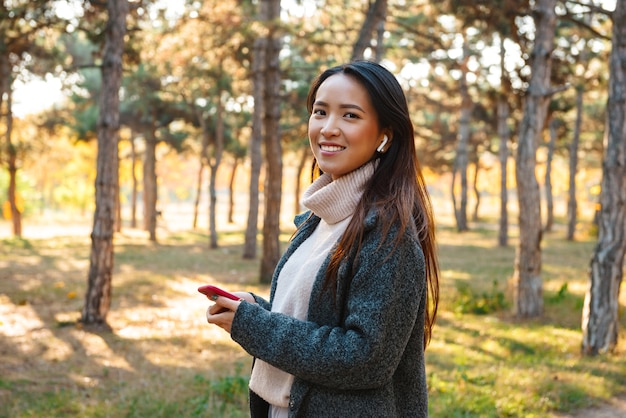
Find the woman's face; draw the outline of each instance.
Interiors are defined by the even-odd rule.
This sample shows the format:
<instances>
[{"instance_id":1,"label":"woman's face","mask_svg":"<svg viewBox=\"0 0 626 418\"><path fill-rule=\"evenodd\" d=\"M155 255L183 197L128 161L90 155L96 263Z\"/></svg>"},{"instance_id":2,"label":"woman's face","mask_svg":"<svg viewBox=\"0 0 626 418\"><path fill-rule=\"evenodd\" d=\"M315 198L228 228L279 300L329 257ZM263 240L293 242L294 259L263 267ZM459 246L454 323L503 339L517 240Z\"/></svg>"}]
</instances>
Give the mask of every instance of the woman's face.
<instances>
[{"instance_id":1,"label":"woman's face","mask_svg":"<svg viewBox=\"0 0 626 418\"><path fill-rule=\"evenodd\" d=\"M356 169L372 159L385 134L378 124L378 116L372 104L367 90L353 77L342 73L338 73L327 78L318 88L313 105L308 127L308 133L311 147L320 169L335 179Z\"/></svg>"}]
</instances>

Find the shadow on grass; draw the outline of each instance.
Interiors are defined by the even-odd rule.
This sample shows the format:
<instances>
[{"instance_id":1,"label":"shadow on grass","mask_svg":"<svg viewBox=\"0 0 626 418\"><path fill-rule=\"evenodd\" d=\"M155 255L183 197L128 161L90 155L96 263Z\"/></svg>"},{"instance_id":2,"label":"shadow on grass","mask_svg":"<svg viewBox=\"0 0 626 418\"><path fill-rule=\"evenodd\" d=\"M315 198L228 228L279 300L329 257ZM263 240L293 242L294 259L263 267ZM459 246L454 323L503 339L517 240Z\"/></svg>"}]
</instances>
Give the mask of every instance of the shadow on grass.
<instances>
[{"instance_id":1,"label":"shadow on grass","mask_svg":"<svg viewBox=\"0 0 626 418\"><path fill-rule=\"evenodd\" d=\"M257 270L258 261L241 261L236 243L211 252L203 243L181 238L181 245L143 245L123 241L116 246L116 264L113 282L113 301L109 317L113 332L100 328L83 327L78 322L86 285L89 243L82 240L60 240L1 242L0 247L0 331L3 335L0 344L0 417L43 416L143 416L166 417L174 416L207 417L216 415L238 417L247 415L247 374L250 358L221 331L217 334L202 319L208 302L196 292L196 286L207 280L241 284L252 280Z\"/></svg>"},{"instance_id":2,"label":"shadow on grass","mask_svg":"<svg viewBox=\"0 0 626 418\"><path fill-rule=\"evenodd\" d=\"M121 235L116 241L112 304L109 316L113 332L92 332L77 325L86 285L90 244L85 238L0 242L0 333L0 416L90 416L165 417L246 416L245 395L239 387L245 386L250 358L223 333L216 332L202 320L207 302L195 291L198 284L216 282L237 289L242 287L268 289L257 285L258 262L241 259L241 233L225 234L219 249L209 250L207 235L193 232L172 234L156 245ZM455 315L452 303L456 283L465 283L478 290L488 289L495 280L503 292L513 269L514 247L497 248L493 234L484 231L462 239L451 235L440 244L444 299L427 359L432 417L475 416L550 416L550 411L569 411L626 390L626 370L617 357L586 359L579 356L581 294L571 287L561 291L563 282L579 277L586 268L580 260L583 250L573 252L579 260L571 262L568 244L546 251L547 283L557 283L546 294L546 315L539 321L518 322L507 312L495 312L489 315Z\"/></svg>"}]
</instances>

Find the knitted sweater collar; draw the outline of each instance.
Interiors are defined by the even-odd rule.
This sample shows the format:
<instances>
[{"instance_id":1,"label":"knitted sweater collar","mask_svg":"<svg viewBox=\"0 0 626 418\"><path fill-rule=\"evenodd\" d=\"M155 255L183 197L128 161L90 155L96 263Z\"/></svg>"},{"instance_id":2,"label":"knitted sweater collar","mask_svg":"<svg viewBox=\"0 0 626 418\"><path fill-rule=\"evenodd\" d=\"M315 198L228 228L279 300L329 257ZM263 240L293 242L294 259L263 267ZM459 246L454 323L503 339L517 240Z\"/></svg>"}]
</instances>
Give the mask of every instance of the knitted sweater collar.
<instances>
[{"instance_id":1,"label":"knitted sweater collar","mask_svg":"<svg viewBox=\"0 0 626 418\"><path fill-rule=\"evenodd\" d=\"M330 175L325 173L320 176L308 187L303 196L302 200L302 204L316 215L329 224L334 224L352 216L357 205L363 194L365 185L374 172L376 165L376 161L372 161L349 173L344 175L333 181Z\"/></svg>"}]
</instances>

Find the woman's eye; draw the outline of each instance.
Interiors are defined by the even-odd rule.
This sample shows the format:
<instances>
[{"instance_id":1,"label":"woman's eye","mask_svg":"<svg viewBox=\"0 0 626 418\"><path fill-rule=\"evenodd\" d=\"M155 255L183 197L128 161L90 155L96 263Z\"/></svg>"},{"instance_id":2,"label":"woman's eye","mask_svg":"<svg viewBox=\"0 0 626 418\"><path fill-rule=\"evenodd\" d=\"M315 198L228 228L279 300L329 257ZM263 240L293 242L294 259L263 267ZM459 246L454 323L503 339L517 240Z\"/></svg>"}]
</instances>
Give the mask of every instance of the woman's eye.
<instances>
[{"instance_id":1,"label":"woman's eye","mask_svg":"<svg viewBox=\"0 0 626 418\"><path fill-rule=\"evenodd\" d=\"M321 109L314 109L312 112L313 115L325 115L325 111Z\"/></svg>"},{"instance_id":2,"label":"woman's eye","mask_svg":"<svg viewBox=\"0 0 626 418\"><path fill-rule=\"evenodd\" d=\"M358 118L358 115L354 113L350 113L350 112L344 115L345 117L353 119L354 118Z\"/></svg>"}]
</instances>

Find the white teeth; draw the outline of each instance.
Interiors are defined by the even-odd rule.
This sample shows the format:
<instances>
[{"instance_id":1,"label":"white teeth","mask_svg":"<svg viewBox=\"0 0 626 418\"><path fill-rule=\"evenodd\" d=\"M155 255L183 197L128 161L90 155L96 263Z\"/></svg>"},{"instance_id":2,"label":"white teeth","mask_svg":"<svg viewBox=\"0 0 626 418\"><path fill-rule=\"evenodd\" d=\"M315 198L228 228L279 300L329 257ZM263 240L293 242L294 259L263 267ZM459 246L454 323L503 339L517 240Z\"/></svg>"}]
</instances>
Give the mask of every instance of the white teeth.
<instances>
[{"instance_id":1,"label":"white teeth","mask_svg":"<svg viewBox=\"0 0 626 418\"><path fill-rule=\"evenodd\" d=\"M328 152L335 152L340 151L344 149L344 147L332 145L320 145L320 149L323 151Z\"/></svg>"}]
</instances>

